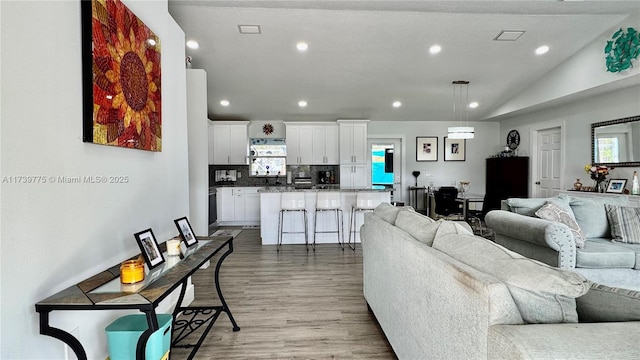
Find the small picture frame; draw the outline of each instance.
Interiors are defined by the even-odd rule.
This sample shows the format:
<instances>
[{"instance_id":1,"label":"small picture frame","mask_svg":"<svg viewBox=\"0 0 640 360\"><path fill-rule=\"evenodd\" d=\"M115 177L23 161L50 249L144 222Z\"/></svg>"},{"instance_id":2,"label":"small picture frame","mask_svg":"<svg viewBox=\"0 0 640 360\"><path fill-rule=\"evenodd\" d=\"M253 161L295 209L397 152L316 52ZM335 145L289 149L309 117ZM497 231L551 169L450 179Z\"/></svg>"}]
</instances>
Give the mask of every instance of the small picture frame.
<instances>
[{"instance_id":1,"label":"small picture frame","mask_svg":"<svg viewBox=\"0 0 640 360\"><path fill-rule=\"evenodd\" d=\"M181 236L187 247L190 247L196 244L198 241L190 224L186 216L175 220L173 220Z\"/></svg>"},{"instance_id":2,"label":"small picture frame","mask_svg":"<svg viewBox=\"0 0 640 360\"><path fill-rule=\"evenodd\" d=\"M134 234L135 237L142 254L149 269L152 269L162 264L165 260L159 248L158 244L151 228L150 228Z\"/></svg>"},{"instance_id":3,"label":"small picture frame","mask_svg":"<svg viewBox=\"0 0 640 360\"><path fill-rule=\"evenodd\" d=\"M416 137L416 161L420 162L433 161L438 161L438 137Z\"/></svg>"},{"instance_id":4,"label":"small picture frame","mask_svg":"<svg viewBox=\"0 0 640 360\"><path fill-rule=\"evenodd\" d=\"M466 139L452 139L444 136L444 161L465 161L466 155Z\"/></svg>"},{"instance_id":5,"label":"small picture frame","mask_svg":"<svg viewBox=\"0 0 640 360\"><path fill-rule=\"evenodd\" d=\"M610 179L608 183L607 190L606 188L606 193L615 193L622 194L626 185L627 180L625 179Z\"/></svg>"}]
</instances>

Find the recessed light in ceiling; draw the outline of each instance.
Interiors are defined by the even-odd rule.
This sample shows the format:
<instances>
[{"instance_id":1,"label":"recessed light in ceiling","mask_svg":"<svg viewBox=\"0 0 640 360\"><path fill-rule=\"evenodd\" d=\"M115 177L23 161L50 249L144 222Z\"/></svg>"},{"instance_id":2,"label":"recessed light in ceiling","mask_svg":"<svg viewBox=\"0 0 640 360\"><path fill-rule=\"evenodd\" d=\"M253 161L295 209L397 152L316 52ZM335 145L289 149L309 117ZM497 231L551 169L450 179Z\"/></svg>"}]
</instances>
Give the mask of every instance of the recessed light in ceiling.
<instances>
[{"instance_id":1,"label":"recessed light in ceiling","mask_svg":"<svg viewBox=\"0 0 640 360\"><path fill-rule=\"evenodd\" d=\"M442 49L441 46L436 44L430 47L429 52L432 54L436 54L440 52L441 52Z\"/></svg>"},{"instance_id":2,"label":"recessed light in ceiling","mask_svg":"<svg viewBox=\"0 0 640 360\"><path fill-rule=\"evenodd\" d=\"M220 105L224 106L226 107L230 105L230 102L227 100L225 99L220 101Z\"/></svg>"},{"instance_id":3,"label":"recessed light in ceiling","mask_svg":"<svg viewBox=\"0 0 640 360\"><path fill-rule=\"evenodd\" d=\"M521 36L525 33L525 31L517 30L503 30L492 40L497 41L516 41Z\"/></svg>"},{"instance_id":4,"label":"recessed light in ceiling","mask_svg":"<svg viewBox=\"0 0 640 360\"><path fill-rule=\"evenodd\" d=\"M474 101L474 102L469 103L468 107L472 109L474 109L478 107L479 105L479 103Z\"/></svg>"},{"instance_id":5,"label":"recessed light in ceiling","mask_svg":"<svg viewBox=\"0 0 640 360\"><path fill-rule=\"evenodd\" d=\"M242 34L261 34L261 29L260 25L238 25L239 33Z\"/></svg>"},{"instance_id":6,"label":"recessed light in ceiling","mask_svg":"<svg viewBox=\"0 0 640 360\"><path fill-rule=\"evenodd\" d=\"M308 43L304 42L298 42L296 45L297 50L301 52L304 52L308 50Z\"/></svg>"},{"instance_id":7,"label":"recessed light in ceiling","mask_svg":"<svg viewBox=\"0 0 640 360\"><path fill-rule=\"evenodd\" d=\"M549 50L549 46L544 45L539 47L535 50L535 54L538 55L542 55L548 52Z\"/></svg>"},{"instance_id":8,"label":"recessed light in ceiling","mask_svg":"<svg viewBox=\"0 0 640 360\"><path fill-rule=\"evenodd\" d=\"M403 106L401 105L403 104L399 101L394 101L392 104L393 107L396 108Z\"/></svg>"},{"instance_id":9,"label":"recessed light in ceiling","mask_svg":"<svg viewBox=\"0 0 640 360\"><path fill-rule=\"evenodd\" d=\"M199 47L199 43L197 41L193 40L189 40L186 42L186 46L189 48L194 49L198 49Z\"/></svg>"},{"instance_id":10,"label":"recessed light in ceiling","mask_svg":"<svg viewBox=\"0 0 640 360\"><path fill-rule=\"evenodd\" d=\"M308 105L307 101L303 100L301 100L298 102L298 106L302 108L306 107Z\"/></svg>"}]
</instances>

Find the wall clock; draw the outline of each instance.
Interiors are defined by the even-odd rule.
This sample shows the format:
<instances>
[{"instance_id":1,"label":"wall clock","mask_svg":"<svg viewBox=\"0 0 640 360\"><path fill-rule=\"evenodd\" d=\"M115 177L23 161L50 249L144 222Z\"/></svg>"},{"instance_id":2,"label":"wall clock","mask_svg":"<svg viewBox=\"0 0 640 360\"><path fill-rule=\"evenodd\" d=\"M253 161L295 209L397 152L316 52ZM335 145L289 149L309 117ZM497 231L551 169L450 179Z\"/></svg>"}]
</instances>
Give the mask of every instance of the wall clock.
<instances>
[{"instance_id":1,"label":"wall clock","mask_svg":"<svg viewBox=\"0 0 640 360\"><path fill-rule=\"evenodd\" d=\"M271 123L267 123L263 125L262 130L264 134L269 135L273 133L274 129L272 124Z\"/></svg>"},{"instance_id":2,"label":"wall clock","mask_svg":"<svg viewBox=\"0 0 640 360\"><path fill-rule=\"evenodd\" d=\"M518 131L516 130L512 130L508 133L507 138L507 145L509 149L513 151L517 149L520 143L520 136Z\"/></svg>"},{"instance_id":3,"label":"wall clock","mask_svg":"<svg viewBox=\"0 0 640 360\"><path fill-rule=\"evenodd\" d=\"M640 54L640 33L633 28L629 27L626 32L621 28L613 34L611 40L607 41L604 51L606 55L606 63L607 71L612 72L619 72L632 67L631 61L638 58Z\"/></svg>"}]
</instances>

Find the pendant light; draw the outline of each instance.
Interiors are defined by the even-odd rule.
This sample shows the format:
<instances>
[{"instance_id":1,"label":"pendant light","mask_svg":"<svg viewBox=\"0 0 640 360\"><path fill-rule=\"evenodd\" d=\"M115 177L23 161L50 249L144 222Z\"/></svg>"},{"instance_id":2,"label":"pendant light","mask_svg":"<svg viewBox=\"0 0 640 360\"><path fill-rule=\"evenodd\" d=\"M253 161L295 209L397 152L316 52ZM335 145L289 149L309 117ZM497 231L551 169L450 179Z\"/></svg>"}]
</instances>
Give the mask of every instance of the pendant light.
<instances>
[{"instance_id":1,"label":"pendant light","mask_svg":"<svg viewBox=\"0 0 640 360\"><path fill-rule=\"evenodd\" d=\"M474 139L474 127L468 127L468 91L469 81L462 80L452 81L453 89L453 120L457 126L448 127L448 138L453 139ZM464 117L465 122L462 121Z\"/></svg>"}]
</instances>

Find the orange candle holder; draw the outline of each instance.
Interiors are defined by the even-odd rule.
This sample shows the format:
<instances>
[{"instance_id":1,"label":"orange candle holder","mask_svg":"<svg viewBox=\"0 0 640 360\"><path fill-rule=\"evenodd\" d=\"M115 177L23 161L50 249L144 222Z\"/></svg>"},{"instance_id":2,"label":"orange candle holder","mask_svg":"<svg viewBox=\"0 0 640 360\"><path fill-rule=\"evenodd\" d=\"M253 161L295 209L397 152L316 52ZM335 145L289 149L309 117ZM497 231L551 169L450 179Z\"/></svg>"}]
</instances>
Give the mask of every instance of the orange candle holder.
<instances>
[{"instance_id":1,"label":"orange candle holder","mask_svg":"<svg viewBox=\"0 0 640 360\"><path fill-rule=\"evenodd\" d=\"M133 284L144 280L145 274L144 266L144 262L139 259L134 260L129 260L122 263L120 267L120 280L122 284Z\"/></svg>"}]
</instances>

